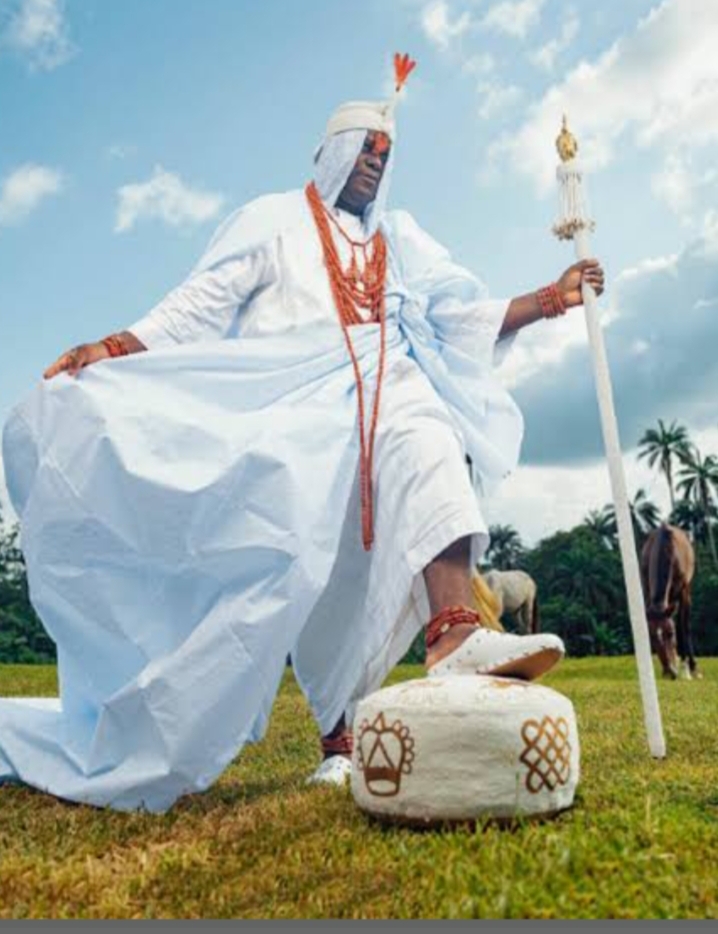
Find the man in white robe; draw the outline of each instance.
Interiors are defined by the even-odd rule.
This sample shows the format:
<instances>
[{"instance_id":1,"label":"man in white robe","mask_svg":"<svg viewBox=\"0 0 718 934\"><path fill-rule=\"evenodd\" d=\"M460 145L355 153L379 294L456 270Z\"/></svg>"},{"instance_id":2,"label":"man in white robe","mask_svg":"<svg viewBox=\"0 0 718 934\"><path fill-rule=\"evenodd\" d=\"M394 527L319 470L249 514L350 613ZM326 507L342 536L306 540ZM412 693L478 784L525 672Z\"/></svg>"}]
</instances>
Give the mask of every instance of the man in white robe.
<instances>
[{"instance_id":1,"label":"man in white robe","mask_svg":"<svg viewBox=\"0 0 718 934\"><path fill-rule=\"evenodd\" d=\"M423 627L454 607L471 607L470 568L488 546L488 531L478 504L516 466L523 427L519 410L492 374L495 354L521 328L546 316L546 296L535 294L498 302L405 212L384 210L395 151L376 142L394 136L393 122L377 104L347 104L333 117L316 162L315 182L325 206L352 240L365 241L381 229L389 254L386 285L387 359L374 452L374 544L369 552L361 545L357 472L356 381L342 337L318 232L303 190L263 197L236 212L220 227L193 273L145 317L109 340L72 349L45 372L48 381L11 415L3 438L9 490L21 520L32 599L58 645L62 705L0 703L0 777L35 784L63 798L124 809L166 810L179 795L207 787L245 743L263 735L288 651L324 738L325 759L315 779L339 782L347 777L351 719L356 701L378 687ZM464 616L437 631L426 657L430 674L476 671L535 678L562 656L561 640L549 635L519 637L488 632ZM570 267L553 287L564 309L581 303L582 280L603 291L602 267L592 261ZM351 329L365 384L376 384L379 327L369 323ZM335 238L343 263L348 263L347 244Z\"/></svg>"}]
</instances>

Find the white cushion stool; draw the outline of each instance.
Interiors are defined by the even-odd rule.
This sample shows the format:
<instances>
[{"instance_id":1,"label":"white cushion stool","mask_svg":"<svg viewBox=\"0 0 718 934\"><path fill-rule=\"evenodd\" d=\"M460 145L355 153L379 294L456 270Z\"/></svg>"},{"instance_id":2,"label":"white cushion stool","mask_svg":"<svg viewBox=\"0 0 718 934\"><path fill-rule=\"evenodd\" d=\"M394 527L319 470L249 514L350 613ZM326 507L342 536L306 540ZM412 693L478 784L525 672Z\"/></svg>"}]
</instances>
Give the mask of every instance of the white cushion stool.
<instances>
[{"instance_id":1,"label":"white cushion stool","mask_svg":"<svg viewBox=\"0 0 718 934\"><path fill-rule=\"evenodd\" d=\"M358 807L376 817L405 823L426 824L487 818L512 819L523 816L548 816L572 806L580 773L579 740L574 707L564 695L541 685L512 679L483 676L457 676L408 681L378 691L358 703L354 725L355 744L350 788Z\"/></svg>"}]
</instances>

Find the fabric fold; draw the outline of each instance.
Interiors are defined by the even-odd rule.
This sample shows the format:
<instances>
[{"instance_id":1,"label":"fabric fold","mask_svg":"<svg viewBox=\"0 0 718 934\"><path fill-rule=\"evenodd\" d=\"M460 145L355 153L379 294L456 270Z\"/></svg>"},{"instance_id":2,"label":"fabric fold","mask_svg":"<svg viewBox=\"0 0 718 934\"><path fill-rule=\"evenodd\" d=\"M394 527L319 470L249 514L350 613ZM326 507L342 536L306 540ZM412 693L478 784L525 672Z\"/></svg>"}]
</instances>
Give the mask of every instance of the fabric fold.
<instances>
[{"instance_id":1,"label":"fabric fold","mask_svg":"<svg viewBox=\"0 0 718 934\"><path fill-rule=\"evenodd\" d=\"M212 291L226 338L177 344L160 336L150 352L96 363L74 379L63 375L40 385L12 412L3 432L3 453L10 496L21 521L31 601L58 648L61 706L0 699L0 781L23 781L65 799L121 809L166 810L178 797L209 786L245 744L262 737L289 652L297 654L298 676L322 725L379 683L421 625L421 583L406 556L449 545L452 534L473 535L482 548L488 539L464 460L469 455L477 494L495 486L517 463L523 425L519 410L492 374L493 354L506 303L489 301L480 282L458 266L403 213L388 214L383 222L392 266L387 285L387 397L383 440L378 436L377 494L386 549L373 557L362 554L356 492L358 449L356 384L304 202L294 193L268 200L270 215L258 226L276 247L265 251L261 266L245 263L273 284L261 289L248 311ZM226 224L208 251L214 270L230 255L249 256L258 247L244 228L246 214ZM352 340L367 384L373 388L378 362L379 326L355 327ZM319 669L332 661L307 650L309 634L320 643L341 644L347 666L339 674ZM405 508L404 496L415 497L417 512ZM217 325L207 307L208 326L216 339ZM436 469L443 455L451 464L447 473ZM179 308L188 297L180 291L171 299ZM342 600L353 610L340 620ZM385 518L403 509L400 522Z\"/></svg>"}]
</instances>

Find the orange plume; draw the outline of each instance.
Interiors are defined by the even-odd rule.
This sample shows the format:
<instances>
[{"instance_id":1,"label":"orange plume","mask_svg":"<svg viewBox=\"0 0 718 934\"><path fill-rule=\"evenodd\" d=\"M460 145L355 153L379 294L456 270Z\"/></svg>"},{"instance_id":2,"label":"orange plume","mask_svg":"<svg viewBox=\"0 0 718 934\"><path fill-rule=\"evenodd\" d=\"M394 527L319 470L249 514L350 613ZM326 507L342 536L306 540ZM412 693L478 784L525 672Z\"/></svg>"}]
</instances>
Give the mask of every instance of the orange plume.
<instances>
[{"instance_id":1,"label":"orange plume","mask_svg":"<svg viewBox=\"0 0 718 934\"><path fill-rule=\"evenodd\" d=\"M394 57L394 63L396 82L396 89L397 93L402 89L409 76L416 66L416 62L410 59L408 54L401 55L400 53L396 53Z\"/></svg>"}]
</instances>

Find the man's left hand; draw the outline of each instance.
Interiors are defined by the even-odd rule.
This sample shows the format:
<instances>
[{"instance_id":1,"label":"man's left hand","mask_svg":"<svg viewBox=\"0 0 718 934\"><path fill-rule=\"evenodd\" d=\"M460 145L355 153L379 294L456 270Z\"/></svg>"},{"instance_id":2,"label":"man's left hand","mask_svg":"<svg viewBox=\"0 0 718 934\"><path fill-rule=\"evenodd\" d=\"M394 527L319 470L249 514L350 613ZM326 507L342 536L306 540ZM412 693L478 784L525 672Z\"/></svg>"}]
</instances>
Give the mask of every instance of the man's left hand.
<instances>
[{"instance_id":1,"label":"man's left hand","mask_svg":"<svg viewBox=\"0 0 718 934\"><path fill-rule=\"evenodd\" d=\"M582 289L582 283L585 282L592 286L598 297L604 292L604 271L597 259L589 259L578 262L567 269L556 283L565 304L569 308L583 304Z\"/></svg>"}]
</instances>

